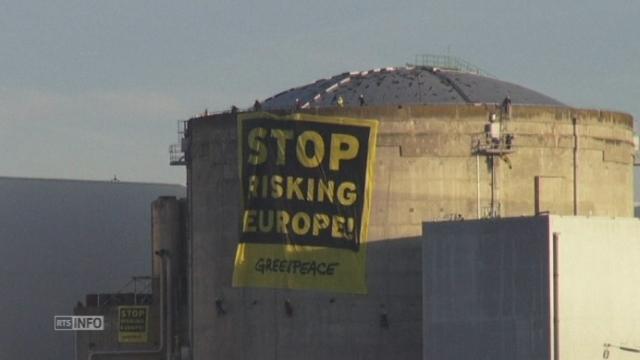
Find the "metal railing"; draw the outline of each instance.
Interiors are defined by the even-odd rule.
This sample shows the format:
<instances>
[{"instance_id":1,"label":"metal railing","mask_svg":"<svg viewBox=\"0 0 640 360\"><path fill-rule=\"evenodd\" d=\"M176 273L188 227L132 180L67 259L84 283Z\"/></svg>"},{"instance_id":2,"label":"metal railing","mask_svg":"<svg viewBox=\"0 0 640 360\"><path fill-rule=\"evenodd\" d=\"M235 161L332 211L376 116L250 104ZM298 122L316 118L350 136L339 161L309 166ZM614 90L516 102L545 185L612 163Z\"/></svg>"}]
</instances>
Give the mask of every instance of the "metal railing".
<instances>
[{"instance_id":1,"label":"metal railing","mask_svg":"<svg viewBox=\"0 0 640 360\"><path fill-rule=\"evenodd\" d=\"M182 148L181 144L173 144L169 146L169 151L170 165L174 166L185 165L186 163L185 154L182 150Z\"/></svg>"},{"instance_id":2,"label":"metal railing","mask_svg":"<svg viewBox=\"0 0 640 360\"><path fill-rule=\"evenodd\" d=\"M186 165L185 148L185 134L187 130L188 122L187 120L178 120L177 125L178 143L169 145L169 155L170 165L175 166Z\"/></svg>"},{"instance_id":3,"label":"metal railing","mask_svg":"<svg viewBox=\"0 0 640 360\"><path fill-rule=\"evenodd\" d=\"M477 135L472 137L471 146L471 150L472 154L491 155L497 155L497 156L514 153L516 149L515 150L514 138L513 134L501 134L499 138L495 139L485 135Z\"/></svg>"},{"instance_id":4,"label":"metal railing","mask_svg":"<svg viewBox=\"0 0 640 360\"><path fill-rule=\"evenodd\" d=\"M491 74L463 59L453 56L447 55L425 54L415 55L415 60L414 64L420 66L424 66L458 71L471 73L491 77L496 77Z\"/></svg>"}]
</instances>

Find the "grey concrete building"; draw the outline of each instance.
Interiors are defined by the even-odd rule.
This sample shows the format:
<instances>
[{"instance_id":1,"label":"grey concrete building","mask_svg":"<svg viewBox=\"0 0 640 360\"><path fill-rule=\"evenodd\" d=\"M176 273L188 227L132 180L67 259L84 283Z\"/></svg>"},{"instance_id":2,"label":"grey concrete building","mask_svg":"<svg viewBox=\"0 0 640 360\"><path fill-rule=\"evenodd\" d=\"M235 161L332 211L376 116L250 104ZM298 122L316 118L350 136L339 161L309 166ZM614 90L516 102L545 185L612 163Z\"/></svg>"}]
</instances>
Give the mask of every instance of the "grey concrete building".
<instances>
[{"instance_id":1,"label":"grey concrete building","mask_svg":"<svg viewBox=\"0 0 640 360\"><path fill-rule=\"evenodd\" d=\"M421 359L423 352L421 225L426 221L533 215L546 212L563 215L633 216L633 118L625 113L575 108L526 88L459 69L445 69L434 66L417 66L346 73L289 90L262 101L261 109L278 114L297 113L375 119L380 121L367 255L367 295L350 295L304 291L231 287L235 252L240 230L240 182L238 176L236 111L200 117L188 121L183 142L184 157L175 162L186 164L188 188L188 251L189 301L186 315L189 330L181 346L190 348L194 359L228 358L233 359L386 359L390 358ZM508 95L512 106L500 105Z\"/></svg>"},{"instance_id":2,"label":"grey concrete building","mask_svg":"<svg viewBox=\"0 0 640 360\"><path fill-rule=\"evenodd\" d=\"M423 359L576 359L599 358L630 359L637 358L639 330L637 326L640 309L638 283L640 276L637 265L640 260L640 220L633 218L538 216L489 220L425 223L423 239Z\"/></svg>"}]
</instances>

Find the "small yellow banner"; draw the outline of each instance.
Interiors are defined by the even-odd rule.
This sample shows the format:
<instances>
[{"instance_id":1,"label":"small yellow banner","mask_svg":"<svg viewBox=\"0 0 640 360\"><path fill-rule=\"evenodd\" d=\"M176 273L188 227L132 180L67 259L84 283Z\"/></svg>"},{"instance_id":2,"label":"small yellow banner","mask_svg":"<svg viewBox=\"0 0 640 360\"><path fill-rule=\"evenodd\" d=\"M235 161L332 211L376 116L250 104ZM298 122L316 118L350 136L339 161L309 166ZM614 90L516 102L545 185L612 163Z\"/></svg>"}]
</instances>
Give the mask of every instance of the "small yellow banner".
<instances>
[{"instance_id":1,"label":"small yellow banner","mask_svg":"<svg viewBox=\"0 0 640 360\"><path fill-rule=\"evenodd\" d=\"M240 115L238 121L239 166L243 201L240 238L235 261L233 285L284 288L313 289L354 293L366 293L365 261L366 257L366 244L373 179L373 171L378 121L370 120L297 114L281 116L262 112Z\"/></svg>"},{"instance_id":2,"label":"small yellow banner","mask_svg":"<svg viewBox=\"0 0 640 360\"><path fill-rule=\"evenodd\" d=\"M118 325L119 329L118 334L118 341L121 343L146 343L148 340L148 324L149 306L118 306Z\"/></svg>"}]
</instances>

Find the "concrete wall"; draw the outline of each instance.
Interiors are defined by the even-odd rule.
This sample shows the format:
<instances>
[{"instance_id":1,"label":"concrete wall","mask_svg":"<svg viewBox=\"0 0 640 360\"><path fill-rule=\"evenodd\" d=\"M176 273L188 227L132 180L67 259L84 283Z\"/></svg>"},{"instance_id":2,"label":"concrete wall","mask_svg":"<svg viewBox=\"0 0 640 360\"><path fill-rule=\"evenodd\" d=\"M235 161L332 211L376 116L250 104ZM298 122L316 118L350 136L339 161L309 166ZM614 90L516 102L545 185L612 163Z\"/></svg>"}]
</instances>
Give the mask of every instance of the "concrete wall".
<instances>
[{"instance_id":1,"label":"concrete wall","mask_svg":"<svg viewBox=\"0 0 640 360\"><path fill-rule=\"evenodd\" d=\"M558 233L557 270L558 276L559 352L561 360L601 358L603 351L603 344L607 343L640 349L640 266L640 220L631 218L627 219L555 217L550 218L552 232ZM637 359L639 354L611 348L610 359Z\"/></svg>"},{"instance_id":2,"label":"concrete wall","mask_svg":"<svg viewBox=\"0 0 640 360\"><path fill-rule=\"evenodd\" d=\"M154 253L163 249L169 252L169 258L171 259L172 281L174 285L178 285L181 266L181 260L187 255L182 253L185 233L184 227L183 204L184 200L179 200L174 197L163 196L155 200L151 205L152 253L150 254L152 261L152 276L160 278L163 270L161 258Z\"/></svg>"},{"instance_id":3,"label":"concrete wall","mask_svg":"<svg viewBox=\"0 0 640 360\"><path fill-rule=\"evenodd\" d=\"M468 219L477 217L479 210L489 206L491 195L490 169L485 158L471 155L472 142L483 134L492 106L398 106L311 110L316 114L380 119L380 124L369 236L368 277L369 295L359 297L298 291L231 288L231 276L239 229L240 193L238 176L236 122L233 114L223 114L189 121L187 158L191 275L191 333L195 360L213 357L295 359L303 352L312 358L379 359L390 357L418 358L422 355L421 318L421 267L419 238L423 221L450 218L459 214ZM624 114L563 108L514 107L512 119L506 124L507 130L516 134L516 152L510 156L511 169L504 162L497 165L497 194L502 216L534 214L536 201L535 178L542 178L552 192L542 194L543 204L550 204L552 208L541 208L560 214L571 214L574 209L574 143L572 119L577 118L578 147L576 159L576 205L578 214L632 215L632 118ZM287 298L297 310L294 320L285 316L283 307ZM218 316L214 303L220 299L228 311ZM387 315L391 326L382 329L379 320L382 313Z\"/></svg>"},{"instance_id":4,"label":"concrete wall","mask_svg":"<svg viewBox=\"0 0 640 360\"><path fill-rule=\"evenodd\" d=\"M167 333L171 340L171 352L179 352L181 347L187 343L188 329L187 315L188 311L187 280L187 254L185 212L187 200L164 196L159 198L152 203L152 258L153 294L157 297L161 296L160 281L163 275L163 260L157 253L166 251L164 263L167 268L167 298L168 320Z\"/></svg>"},{"instance_id":5,"label":"concrete wall","mask_svg":"<svg viewBox=\"0 0 640 360\"><path fill-rule=\"evenodd\" d=\"M369 259L376 259L368 263L368 283L370 296L345 295L315 292L260 289L239 289L231 287L231 278L239 228L240 191L237 171L235 122L229 118L210 121L197 121L190 124L192 158L188 173L192 239L193 351L194 359L226 358L239 359L301 359L350 359L415 358L421 353L420 322L420 289L419 246L416 238L396 236L396 241L380 241L367 248ZM292 318L285 314L284 301L289 300L294 310ZM372 236L380 240L389 236L374 230ZM215 305L218 299L226 314L218 314ZM383 313L388 318L389 327L380 325ZM395 229L389 228L390 233L398 233ZM386 177L385 169L380 171Z\"/></svg>"},{"instance_id":6,"label":"concrete wall","mask_svg":"<svg viewBox=\"0 0 640 360\"><path fill-rule=\"evenodd\" d=\"M560 180L559 189L553 189L555 201L553 208L540 210L565 215L573 214L574 190L574 132L572 119L576 119L577 150L576 159L576 195L577 215L633 216L633 122L631 116L620 113L566 108L515 106L511 119L505 122L505 131L515 134L515 153L508 155L511 167L504 161L498 161L497 174L498 200L501 204L501 216L534 215L535 193L535 176ZM403 175L404 189L409 189L412 199L423 204L413 214L427 220L445 219L451 214L461 214L466 218L477 218L478 174L480 181L480 208L489 207L491 194L490 169L485 158L480 156L480 172L476 171L476 157L471 155L471 143L483 133L490 112L497 111L493 106L404 106L397 108L360 107L341 109L321 109L313 113L381 119L379 148L388 148L388 152L377 158L384 164L395 166L394 173Z\"/></svg>"},{"instance_id":7,"label":"concrete wall","mask_svg":"<svg viewBox=\"0 0 640 360\"><path fill-rule=\"evenodd\" d=\"M606 343L640 350L640 308L638 284L640 280L640 220L632 218L623 219L578 217L538 217L425 224L425 240L423 249L424 359L553 359L555 352L560 360L601 358ZM636 359L638 354L611 347L610 359Z\"/></svg>"},{"instance_id":8,"label":"concrete wall","mask_svg":"<svg viewBox=\"0 0 640 360\"><path fill-rule=\"evenodd\" d=\"M548 217L531 218L513 218L494 221L477 221L426 223L424 228L423 261L423 360L440 359L444 360L465 359L550 359L550 306Z\"/></svg>"}]
</instances>

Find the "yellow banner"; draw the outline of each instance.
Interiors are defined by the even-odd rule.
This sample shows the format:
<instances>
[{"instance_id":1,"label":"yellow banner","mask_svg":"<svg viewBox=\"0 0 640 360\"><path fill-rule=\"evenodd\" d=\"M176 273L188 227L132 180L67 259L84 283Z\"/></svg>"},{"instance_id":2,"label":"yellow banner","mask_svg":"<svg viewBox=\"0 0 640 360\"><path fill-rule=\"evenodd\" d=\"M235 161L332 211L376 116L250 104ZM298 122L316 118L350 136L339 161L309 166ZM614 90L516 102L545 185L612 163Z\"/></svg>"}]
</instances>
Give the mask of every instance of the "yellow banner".
<instances>
[{"instance_id":1,"label":"yellow banner","mask_svg":"<svg viewBox=\"0 0 640 360\"><path fill-rule=\"evenodd\" d=\"M118 306L118 341L121 343L146 343L148 340L148 324L149 306Z\"/></svg>"},{"instance_id":2,"label":"yellow banner","mask_svg":"<svg viewBox=\"0 0 640 360\"><path fill-rule=\"evenodd\" d=\"M365 261L367 233L369 218L378 122L374 120L296 114L281 116L261 112L239 115L238 122L239 166L243 201L240 237L236 255L233 282L233 286L251 286L281 288L316 289L352 293L366 293Z\"/></svg>"}]
</instances>

